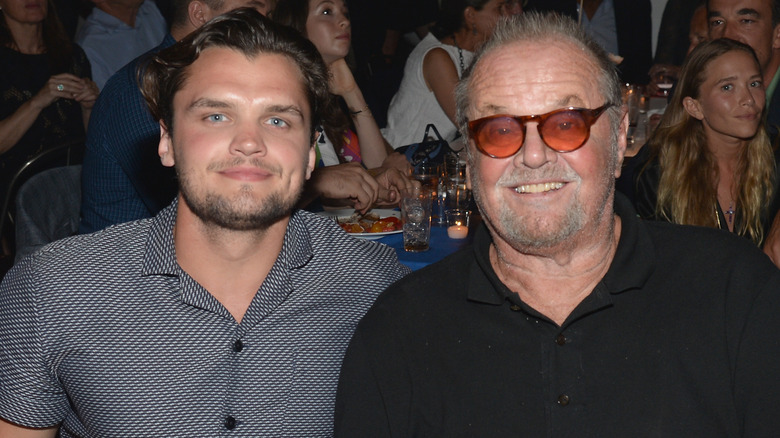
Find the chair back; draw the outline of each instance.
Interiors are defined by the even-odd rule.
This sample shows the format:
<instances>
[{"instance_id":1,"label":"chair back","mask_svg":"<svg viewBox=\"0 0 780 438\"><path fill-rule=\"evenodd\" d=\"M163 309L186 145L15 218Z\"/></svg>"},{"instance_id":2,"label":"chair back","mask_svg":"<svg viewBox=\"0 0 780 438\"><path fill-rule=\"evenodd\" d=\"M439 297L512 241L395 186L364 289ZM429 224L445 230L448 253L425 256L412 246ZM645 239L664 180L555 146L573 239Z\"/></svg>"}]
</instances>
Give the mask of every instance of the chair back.
<instances>
[{"instance_id":1,"label":"chair back","mask_svg":"<svg viewBox=\"0 0 780 438\"><path fill-rule=\"evenodd\" d=\"M15 170L8 183L0 194L0 237L10 244L11 252L15 246L14 241L15 207L14 200L19 189L25 181L37 173L50 168L80 163L83 158L84 141L82 139L46 149L28 160Z\"/></svg>"},{"instance_id":2,"label":"chair back","mask_svg":"<svg viewBox=\"0 0 780 438\"><path fill-rule=\"evenodd\" d=\"M48 243L76 234L78 230L81 199L81 164L45 170L31 177L22 185L17 193L15 204L16 204L16 252L15 261L19 261L23 257L37 250Z\"/></svg>"}]
</instances>

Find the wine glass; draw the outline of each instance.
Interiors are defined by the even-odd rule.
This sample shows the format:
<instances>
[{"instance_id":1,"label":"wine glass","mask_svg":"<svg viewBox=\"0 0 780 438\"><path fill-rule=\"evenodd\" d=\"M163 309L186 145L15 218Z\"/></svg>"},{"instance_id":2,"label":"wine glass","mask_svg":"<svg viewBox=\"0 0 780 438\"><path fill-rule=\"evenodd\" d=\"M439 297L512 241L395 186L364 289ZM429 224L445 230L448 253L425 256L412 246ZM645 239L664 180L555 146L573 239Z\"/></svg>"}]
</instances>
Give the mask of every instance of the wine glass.
<instances>
[{"instance_id":1,"label":"wine glass","mask_svg":"<svg viewBox=\"0 0 780 438\"><path fill-rule=\"evenodd\" d=\"M654 75L654 80L655 84L659 90L658 96L667 97L669 94L672 87L673 87L675 78L667 71L661 70Z\"/></svg>"}]
</instances>

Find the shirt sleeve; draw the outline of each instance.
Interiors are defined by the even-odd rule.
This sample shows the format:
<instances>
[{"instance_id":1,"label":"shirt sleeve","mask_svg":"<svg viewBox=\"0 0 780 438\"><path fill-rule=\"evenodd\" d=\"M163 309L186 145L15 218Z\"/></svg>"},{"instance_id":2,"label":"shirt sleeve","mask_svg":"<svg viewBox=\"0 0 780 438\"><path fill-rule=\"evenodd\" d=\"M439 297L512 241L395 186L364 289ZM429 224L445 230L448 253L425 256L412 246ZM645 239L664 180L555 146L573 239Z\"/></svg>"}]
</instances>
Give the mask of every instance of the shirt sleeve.
<instances>
[{"instance_id":1,"label":"shirt sleeve","mask_svg":"<svg viewBox=\"0 0 780 438\"><path fill-rule=\"evenodd\" d=\"M0 287L0 359L0 417L21 426L40 428L53 426L61 422L68 410L68 402L64 391L45 357L45 350L41 337L40 319L36 307L38 296L36 291L33 258L29 257L24 259L8 272Z\"/></svg>"}]
</instances>

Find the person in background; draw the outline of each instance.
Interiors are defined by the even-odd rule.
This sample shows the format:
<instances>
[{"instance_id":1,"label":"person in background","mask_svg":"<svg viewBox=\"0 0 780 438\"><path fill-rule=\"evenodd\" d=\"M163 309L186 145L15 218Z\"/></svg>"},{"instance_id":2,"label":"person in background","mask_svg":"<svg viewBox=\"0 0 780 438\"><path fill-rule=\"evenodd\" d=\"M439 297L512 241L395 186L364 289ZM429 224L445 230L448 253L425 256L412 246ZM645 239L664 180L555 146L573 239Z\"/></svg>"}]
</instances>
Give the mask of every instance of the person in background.
<instances>
[{"instance_id":1,"label":"person in background","mask_svg":"<svg viewBox=\"0 0 780 438\"><path fill-rule=\"evenodd\" d=\"M458 125L468 140L469 181L483 221L471 247L405 277L381 295L357 327L343 362L336 402L335 437L521 437L727 436L756 437L774 436L780 428L780 416L775 415L780 392L777 368L780 352L780 271L752 243L719 230L640 220L631 204L613 190L627 141L628 117L622 107L617 70L601 47L572 20L525 12L519 19L500 24L457 89Z\"/></svg>"},{"instance_id":2,"label":"person in background","mask_svg":"<svg viewBox=\"0 0 780 438\"><path fill-rule=\"evenodd\" d=\"M0 191L5 192L12 176L22 164L45 149L67 143L83 141L87 124L98 93L97 85L91 80L90 65L81 48L71 42L65 33L49 0L0 0L0 83Z\"/></svg>"},{"instance_id":3,"label":"person in background","mask_svg":"<svg viewBox=\"0 0 780 438\"><path fill-rule=\"evenodd\" d=\"M651 4L650 0L529 0L525 7L525 11L557 12L578 20L588 33L596 39L608 53L614 54L613 61L617 62L622 83L639 84L647 84L649 80L648 72L652 63L652 43Z\"/></svg>"},{"instance_id":4,"label":"person in background","mask_svg":"<svg viewBox=\"0 0 780 438\"><path fill-rule=\"evenodd\" d=\"M149 114L138 86L138 67L140 62L148 56L172 45L216 16L243 6L253 7L266 15L273 7L271 0L226 0L218 2L207 0L184 0L173 3L175 8L170 32L156 48L132 61L113 75L101 92L95 106L95 115L92 120L87 135L86 150L82 172L82 193L80 233L94 232L110 225L154 216L174 199L178 189L173 169L161 165L156 149L160 134L159 124Z\"/></svg>"},{"instance_id":5,"label":"person in background","mask_svg":"<svg viewBox=\"0 0 780 438\"><path fill-rule=\"evenodd\" d=\"M429 28L438 14L438 0L389 0L380 2L357 0L347 0L349 10L352 30L352 50L354 54L354 65L355 78L365 96L367 102L378 125L383 128L387 122L387 111L390 101L400 85L405 61L415 44L427 34ZM412 32L417 38L417 42L403 36Z\"/></svg>"},{"instance_id":6,"label":"person in background","mask_svg":"<svg viewBox=\"0 0 780 438\"><path fill-rule=\"evenodd\" d=\"M388 125L381 131L389 143L395 148L422 141L427 124L434 124L444 139L450 141L456 138L454 89L457 82L471 61L473 53L491 34L502 13L503 0L442 0L440 16L431 32L417 45L408 58L400 88L392 100L388 112Z\"/></svg>"},{"instance_id":7,"label":"person in background","mask_svg":"<svg viewBox=\"0 0 780 438\"><path fill-rule=\"evenodd\" d=\"M763 125L763 118L765 94L760 67L754 52L749 46L729 39L719 39L699 45L691 54L682 68L678 85L656 131L649 142L651 158L649 163L640 173L637 184L636 209L642 217L684 224L720 228L748 238L759 247L763 246L773 219L779 209L777 167L773 151Z\"/></svg>"},{"instance_id":8,"label":"person in background","mask_svg":"<svg viewBox=\"0 0 780 438\"><path fill-rule=\"evenodd\" d=\"M524 4L523 0L506 0L503 5L503 11L502 11L505 16L513 16L522 14L523 10L523 4Z\"/></svg>"},{"instance_id":9,"label":"person in background","mask_svg":"<svg viewBox=\"0 0 780 438\"><path fill-rule=\"evenodd\" d=\"M253 9L245 8L222 15L151 59L143 72L143 93L161 129L158 150L163 164L175 167L182 185L176 200L156 217L118 225L102 232L65 239L23 259L7 274L0 287L0 437L155 436L323 437L332 435L335 393L341 360L357 322L381 291L410 271L399 264L393 248L348 236L333 220L293 208L314 166L315 129L329 100L327 70L312 44L293 31L272 22Z\"/></svg>"},{"instance_id":10,"label":"person in background","mask_svg":"<svg viewBox=\"0 0 780 438\"><path fill-rule=\"evenodd\" d=\"M670 76L676 82L679 75L679 69L686 57L696 45L707 40L709 24L707 18L705 0L670 0L665 8L658 39L655 62L649 71L650 79L647 91L649 95L655 95L660 91L657 85L657 80L663 75Z\"/></svg>"},{"instance_id":11,"label":"person in background","mask_svg":"<svg viewBox=\"0 0 780 438\"><path fill-rule=\"evenodd\" d=\"M349 52L351 23L345 3L341 0L283 0L275 10L273 16L276 21L294 28L313 42L329 68L331 93L335 94L322 126L317 128L321 133L317 142L318 166L307 185L301 206L314 209L323 204L333 206L351 205L364 212L371 204L383 205L396 205L400 199L399 192L412 183L407 176L411 168L405 157L392 151L382 135L345 58ZM368 204L361 201L367 196L371 200ZM307 205L316 200L320 202Z\"/></svg>"},{"instance_id":12,"label":"person in background","mask_svg":"<svg viewBox=\"0 0 780 438\"><path fill-rule=\"evenodd\" d=\"M329 166L347 162L363 163L368 168L380 167L387 156L389 148L382 135L346 61L351 45L351 23L348 10L343 0L281 0L273 12L273 20L294 28L314 43L329 69L331 93L335 95L332 106L327 112L318 145L318 151L325 165Z\"/></svg>"},{"instance_id":13,"label":"person in background","mask_svg":"<svg viewBox=\"0 0 780 438\"><path fill-rule=\"evenodd\" d=\"M772 144L776 144L780 128L780 93L776 92L780 76L780 0L707 0L707 12L709 23L709 31L708 35L710 39L725 38L733 39L749 45L756 53L762 73L762 81L766 90L766 104L768 109L766 128L769 134Z\"/></svg>"},{"instance_id":14,"label":"person in background","mask_svg":"<svg viewBox=\"0 0 780 438\"><path fill-rule=\"evenodd\" d=\"M661 21L659 28L655 55L654 60L654 65L664 65L681 66L687 54L686 48L689 41L690 26L694 12L698 7L704 5L705 0L668 0L665 4Z\"/></svg>"},{"instance_id":15,"label":"person in background","mask_svg":"<svg viewBox=\"0 0 780 438\"><path fill-rule=\"evenodd\" d=\"M166 34L167 24L153 0L92 0L96 5L77 33L75 41L84 48L91 65L94 79L100 89L104 87L106 81L118 70L133 59L158 45Z\"/></svg>"},{"instance_id":16,"label":"person in background","mask_svg":"<svg viewBox=\"0 0 780 438\"><path fill-rule=\"evenodd\" d=\"M624 159L621 174L616 183L616 190L624 194L631 202L636 203L636 184L638 173L646 164L650 157L650 149L642 144L631 154L627 153ZM689 54L694 48L708 39L708 25L705 6L703 2L694 12L690 24L688 50ZM647 93L652 96L659 91L656 82L658 72L663 72L673 77L675 83L668 97L669 101L673 97L679 75L679 66L663 64L656 64L650 69L651 80L647 88ZM660 120L661 115L651 115L648 131L651 135Z\"/></svg>"},{"instance_id":17,"label":"person in background","mask_svg":"<svg viewBox=\"0 0 780 438\"><path fill-rule=\"evenodd\" d=\"M688 39L689 45L686 54L687 57L699 44L708 41L708 30L709 26L706 13L706 6L702 2L694 11L690 21Z\"/></svg>"}]
</instances>

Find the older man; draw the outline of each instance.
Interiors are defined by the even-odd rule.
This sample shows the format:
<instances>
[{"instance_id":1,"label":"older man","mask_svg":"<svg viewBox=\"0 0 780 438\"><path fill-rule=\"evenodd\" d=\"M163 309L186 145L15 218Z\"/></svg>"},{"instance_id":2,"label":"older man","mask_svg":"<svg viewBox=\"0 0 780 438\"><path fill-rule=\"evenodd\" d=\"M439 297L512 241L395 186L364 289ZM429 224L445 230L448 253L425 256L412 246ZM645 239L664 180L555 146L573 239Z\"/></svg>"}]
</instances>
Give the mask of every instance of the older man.
<instances>
[{"instance_id":1,"label":"older man","mask_svg":"<svg viewBox=\"0 0 780 438\"><path fill-rule=\"evenodd\" d=\"M751 243L716 230L640 221L629 203L613 191L626 143L627 117L621 108L618 78L605 53L570 20L531 14L501 25L480 53L458 89L459 122L469 141L469 179L486 227L478 229L473 247L398 282L382 295L357 328L343 365L337 398L336 436L454 436L773 436L780 427L775 407L780 399L780 382L776 370L780 352L780 272Z\"/></svg>"},{"instance_id":2,"label":"older man","mask_svg":"<svg viewBox=\"0 0 780 438\"><path fill-rule=\"evenodd\" d=\"M341 360L355 326L380 291L407 273L388 246L352 239L326 218L293 209L314 166L314 129L328 100L327 69L313 46L295 31L274 25L253 9L240 9L217 18L154 58L145 71L144 95L161 127L159 153L164 165L175 166L181 183L178 199L154 218L123 224L104 231L61 241L22 261L6 275L0 290L0 436L54 436L59 424L61 436L308 437L331 436L336 385Z\"/></svg>"}]
</instances>

